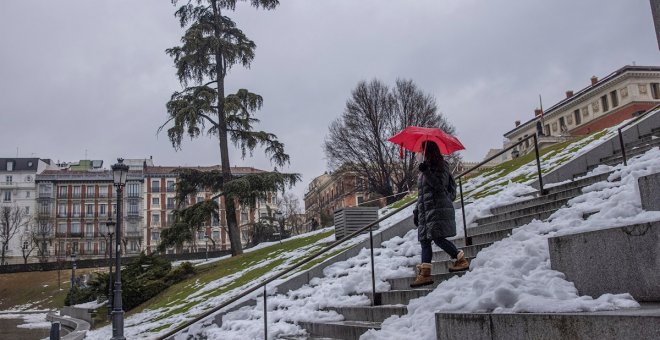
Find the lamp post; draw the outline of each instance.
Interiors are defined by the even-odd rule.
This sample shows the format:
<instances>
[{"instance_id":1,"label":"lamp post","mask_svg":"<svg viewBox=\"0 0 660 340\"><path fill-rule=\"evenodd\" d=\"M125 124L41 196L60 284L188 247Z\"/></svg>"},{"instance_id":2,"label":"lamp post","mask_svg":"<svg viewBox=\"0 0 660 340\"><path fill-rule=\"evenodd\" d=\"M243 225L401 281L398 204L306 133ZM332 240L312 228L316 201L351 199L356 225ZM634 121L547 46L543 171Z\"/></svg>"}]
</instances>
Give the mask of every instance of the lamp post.
<instances>
[{"instance_id":1,"label":"lamp post","mask_svg":"<svg viewBox=\"0 0 660 340\"><path fill-rule=\"evenodd\" d=\"M110 218L106 223L106 231L109 238L109 242L107 247L109 255L109 271L108 294L108 320L111 320L112 316L113 301L112 284L113 280L112 269L113 262L112 249L112 242L114 231L115 226L115 222Z\"/></svg>"},{"instance_id":2,"label":"lamp post","mask_svg":"<svg viewBox=\"0 0 660 340\"><path fill-rule=\"evenodd\" d=\"M205 258L206 256L206 261L208 261L208 235L205 234L204 236L205 238L205 249L206 253Z\"/></svg>"},{"instance_id":3,"label":"lamp post","mask_svg":"<svg viewBox=\"0 0 660 340\"><path fill-rule=\"evenodd\" d=\"M71 255L72 263L71 282L71 288L73 288L74 287L75 277L76 261L75 263L76 256L75 247Z\"/></svg>"},{"instance_id":4,"label":"lamp post","mask_svg":"<svg viewBox=\"0 0 660 340\"><path fill-rule=\"evenodd\" d=\"M123 163L123 159L118 157L118 162L111 167L112 171L114 185L116 189L117 200L116 217L116 226L115 233L116 237L115 260L115 266L116 270L115 277L115 287L113 299L114 299L112 316L113 334L112 340L125 340L124 333L124 313L122 309L121 270L121 238L122 208L123 189L125 185L129 167Z\"/></svg>"}]
</instances>

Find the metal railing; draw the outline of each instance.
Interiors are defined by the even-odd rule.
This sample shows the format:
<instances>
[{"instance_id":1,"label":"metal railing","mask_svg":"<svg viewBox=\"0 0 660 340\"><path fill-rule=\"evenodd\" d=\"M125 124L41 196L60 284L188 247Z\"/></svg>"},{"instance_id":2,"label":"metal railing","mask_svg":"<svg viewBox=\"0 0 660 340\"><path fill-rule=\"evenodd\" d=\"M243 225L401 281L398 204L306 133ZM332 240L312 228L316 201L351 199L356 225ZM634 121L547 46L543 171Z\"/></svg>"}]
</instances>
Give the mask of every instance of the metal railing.
<instances>
[{"instance_id":1,"label":"metal railing","mask_svg":"<svg viewBox=\"0 0 660 340\"><path fill-rule=\"evenodd\" d=\"M656 105L656 106L646 111L630 121L624 125L618 128L618 134L620 146L621 149L624 166L627 166L627 157L625 149L625 147L622 134L622 129L623 129L638 121L644 117L649 113L654 111L659 108L660 108L660 105Z\"/></svg>"},{"instance_id":2,"label":"metal railing","mask_svg":"<svg viewBox=\"0 0 660 340\"><path fill-rule=\"evenodd\" d=\"M158 337L158 339L166 339L189 327L194 324L228 306L263 287L264 293L264 338L267 339L267 285L277 279L299 268L339 245L368 230L369 234L371 253L372 299L372 306L380 305L380 295L376 292L375 287L374 255L373 252L373 227L379 223L389 218L415 203L416 199L405 204L401 207L337 241L300 261L281 272L272 276L261 283L250 288L240 294L205 312L191 320Z\"/></svg>"},{"instance_id":3,"label":"metal railing","mask_svg":"<svg viewBox=\"0 0 660 340\"><path fill-rule=\"evenodd\" d=\"M468 236L465 213L464 196L462 186L462 178L466 175L476 170L485 164L523 143L532 138L533 138L534 149L535 153L540 191L540 195L544 195L546 192L543 187L543 181L540 162L538 143L536 134L532 134L513 144L496 154L483 161L469 169L464 171L458 175L456 177L459 183L459 189L461 201L461 205L463 225L464 237L465 245L468 246L472 245L472 238Z\"/></svg>"}]
</instances>

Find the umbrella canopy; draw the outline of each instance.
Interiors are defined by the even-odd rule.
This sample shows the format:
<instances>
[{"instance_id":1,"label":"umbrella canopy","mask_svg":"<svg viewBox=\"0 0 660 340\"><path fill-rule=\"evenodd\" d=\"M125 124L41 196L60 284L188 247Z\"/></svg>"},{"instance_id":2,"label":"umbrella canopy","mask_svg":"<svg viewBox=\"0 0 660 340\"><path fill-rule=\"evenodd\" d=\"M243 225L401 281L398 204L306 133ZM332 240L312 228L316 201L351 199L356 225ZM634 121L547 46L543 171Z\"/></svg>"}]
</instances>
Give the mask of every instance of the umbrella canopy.
<instances>
[{"instance_id":1,"label":"umbrella canopy","mask_svg":"<svg viewBox=\"0 0 660 340\"><path fill-rule=\"evenodd\" d=\"M388 139L389 141L401 146L401 147L413 152L422 152L422 143L426 141L434 141L438 146L442 154L448 155L454 152L465 149L461 142L455 137L446 133L438 128L428 128L424 127L410 126Z\"/></svg>"}]
</instances>

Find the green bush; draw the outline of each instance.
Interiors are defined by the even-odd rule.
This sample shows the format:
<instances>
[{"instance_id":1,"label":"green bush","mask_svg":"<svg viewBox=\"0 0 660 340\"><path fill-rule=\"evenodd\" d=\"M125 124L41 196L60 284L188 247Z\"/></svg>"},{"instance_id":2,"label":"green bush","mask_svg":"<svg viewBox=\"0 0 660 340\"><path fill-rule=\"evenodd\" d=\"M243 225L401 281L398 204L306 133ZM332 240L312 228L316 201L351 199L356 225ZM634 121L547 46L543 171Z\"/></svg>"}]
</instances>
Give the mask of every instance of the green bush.
<instances>
[{"instance_id":1,"label":"green bush","mask_svg":"<svg viewBox=\"0 0 660 340\"><path fill-rule=\"evenodd\" d=\"M188 278L193 276L196 272L195 267L189 262L183 262L180 266L170 271L165 279L166 283L170 285L180 282Z\"/></svg>"}]
</instances>

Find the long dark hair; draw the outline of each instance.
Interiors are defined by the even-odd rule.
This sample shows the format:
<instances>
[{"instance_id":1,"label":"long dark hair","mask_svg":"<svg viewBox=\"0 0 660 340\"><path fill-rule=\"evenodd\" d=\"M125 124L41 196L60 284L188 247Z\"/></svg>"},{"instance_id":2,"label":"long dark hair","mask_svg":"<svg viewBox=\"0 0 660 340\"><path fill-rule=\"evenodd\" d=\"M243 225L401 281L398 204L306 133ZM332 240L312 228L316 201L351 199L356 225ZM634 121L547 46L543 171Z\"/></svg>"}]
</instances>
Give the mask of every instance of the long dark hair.
<instances>
[{"instance_id":1,"label":"long dark hair","mask_svg":"<svg viewBox=\"0 0 660 340\"><path fill-rule=\"evenodd\" d=\"M422 144L422 150L426 150L424 152L425 160L429 166L434 167L438 169L443 169L445 163L442 155L436 143L432 141L424 141Z\"/></svg>"}]
</instances>

